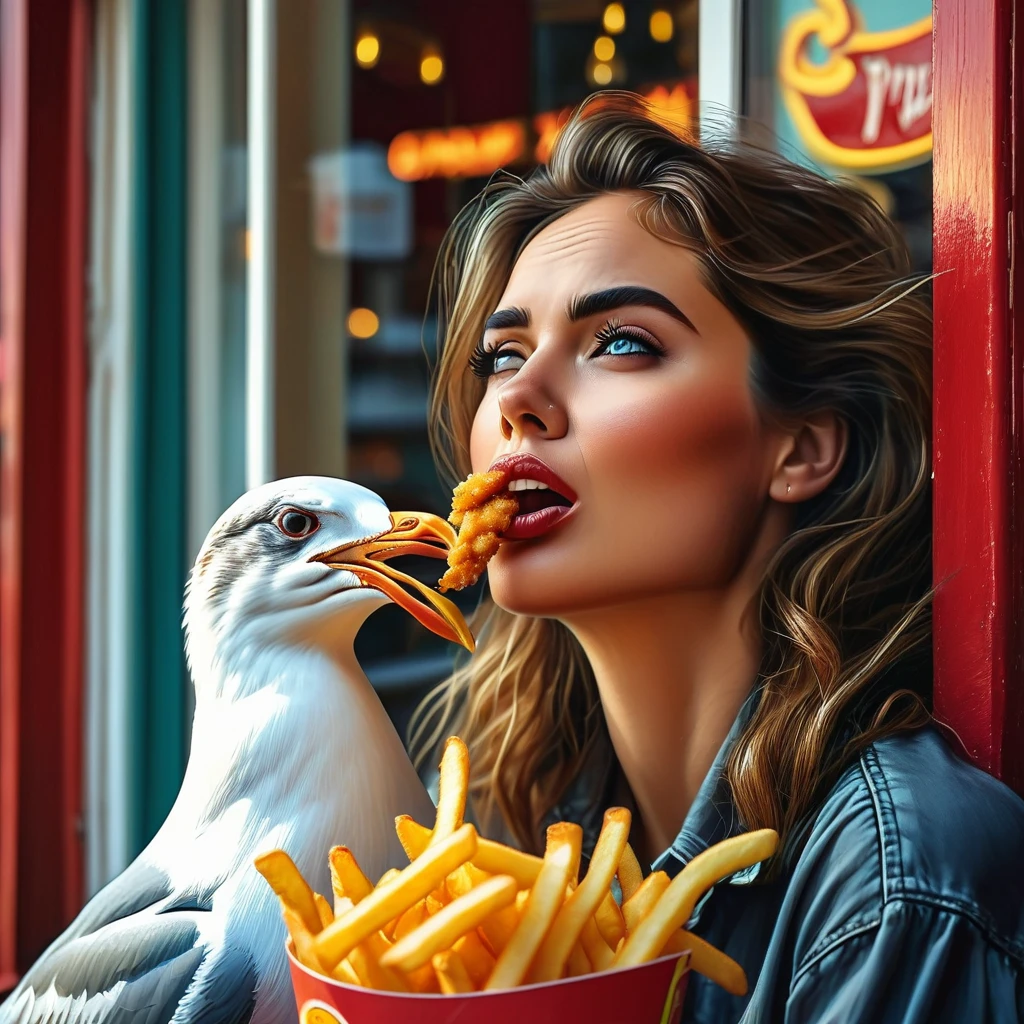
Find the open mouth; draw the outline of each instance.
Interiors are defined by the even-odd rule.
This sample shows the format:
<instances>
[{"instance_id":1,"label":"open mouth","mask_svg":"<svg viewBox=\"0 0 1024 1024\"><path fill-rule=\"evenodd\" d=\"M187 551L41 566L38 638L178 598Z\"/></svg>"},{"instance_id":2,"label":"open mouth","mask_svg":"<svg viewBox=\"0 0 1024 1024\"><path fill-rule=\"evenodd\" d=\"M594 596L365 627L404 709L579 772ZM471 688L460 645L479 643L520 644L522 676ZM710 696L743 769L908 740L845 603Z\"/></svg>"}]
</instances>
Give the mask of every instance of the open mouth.
<instances>
[{"instance_id":1,"label":"open mouth","mask_svg":"<svg viewBox=\"0 0 1024 1024\"><path fill-rule=\"evenodd\" d=\"M456 538L456 532L446 521L435 515L417 512L395 512L391 514L392 530L366 541L339 548L314 557L331 567L350 571L365 585L379 590L431 631L472 651L475 647L474 639L461 613L455 604L420 581L386 564L386 560L403 555L422 555L432 558L445 559Z\"/></svg>"},{"instance_id":2,"label":"open mouth","mask_svg":"<svg viewBox=\"0 0 1024 1024\"><path fill-rule=\"evenodd\" d=\"M577 497L574 489L537 457L528 453L517 453L498 460L492 468L504 470L508 475L507 492L518 501L518 511L503 534L505 540L519 540L532 539L543 535L567 517L577 504Z\"/></svg>"},{"instance_id":3,"label":"open mouth","mask_svg":"<svg viewBox=\"0 0 1024 1024\"><path fill-rule=\"evenodd\" d=\"M551 508L571 508L573 503L566 497L547 487L541 488L520 489L509 486L509 493L517 499L519 507L517 515L521 516L528 515ZM513 484L529 482L525 481L512 481Z\"/></svg>"}]
</instances>

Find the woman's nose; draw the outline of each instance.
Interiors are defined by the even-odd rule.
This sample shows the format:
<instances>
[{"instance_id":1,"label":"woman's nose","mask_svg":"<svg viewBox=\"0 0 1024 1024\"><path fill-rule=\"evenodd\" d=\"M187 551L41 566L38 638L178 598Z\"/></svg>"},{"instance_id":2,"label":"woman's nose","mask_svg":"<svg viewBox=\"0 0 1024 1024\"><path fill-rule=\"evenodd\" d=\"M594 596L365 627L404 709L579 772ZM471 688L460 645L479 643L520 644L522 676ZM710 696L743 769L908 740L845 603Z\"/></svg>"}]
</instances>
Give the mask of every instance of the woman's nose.
<instances>
[{"instance_id":1,"label":"woman's nose","mask_svg":"<svg viewBox=\"0 0 1024 1024\"><path fill-rule=\"evenodd\" d=\"M501 385L498 391L498 403L501 432L507 441L517 434L523 437L533 436L545 439L555 439L565 435L568 428L568 417L564 404L546 388L539 387L528 372L521 370L515 377Z\"/></svg>"}]
</instances>

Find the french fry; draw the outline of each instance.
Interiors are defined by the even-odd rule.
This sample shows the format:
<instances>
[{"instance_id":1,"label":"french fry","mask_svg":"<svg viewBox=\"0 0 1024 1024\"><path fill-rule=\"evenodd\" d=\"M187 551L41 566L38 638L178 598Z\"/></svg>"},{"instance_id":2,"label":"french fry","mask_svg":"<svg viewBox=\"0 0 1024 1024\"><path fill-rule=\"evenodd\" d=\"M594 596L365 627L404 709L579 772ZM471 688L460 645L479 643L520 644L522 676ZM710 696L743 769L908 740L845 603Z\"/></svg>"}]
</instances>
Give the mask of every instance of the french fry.
<instances>
[{"instance_id":1,"label":"french fry","mask_svg":"<svg viewBox=\"0 0 1024 1024\"><path fill-rule=\"evenodd\" d=\"M638 860L628 842L624 849L618 866L617 875L622 893L622 902L624 903L632 896L642 883L644 876Z\"/></svg>"},{"instance_id":2,"label":"french fry","mask_svg":"<svg viewBox=\"0 0 1024 1024\"><path fill-rule=\"evenodd\" d=\"M440 992L439 982L431 964L428 963L406 975L409 985L413 992L420 994L436 994Z\"/></svg>"},{"instance_id":3,"label":"french fry","mask_svg":"<svg viewBox=\"0 0 1024 1024\"><path fill-rule=\"evenodd\" d=\"M460 957L471 980L475 987L481 987L490 975L495 963L495 958L486 948L477 931L468 932L454 943L452 948Z\"/></svg>"},{"instance_id":4,"label":"french fry","mask_svg":"<svg viewBox=\"0 0 1024 1024\"><path fill-rule=\"evenodd\" d=\"M626 925L626 934L632 934L644 918L649 914L669 885L670 879L665 871L657 871L648 876L630 899L623 904L622 911Z\"/></svg>"},{"instance_id":5,"label":"french fry","mask_svg":"<svg viewBox=\"0 0 1024 1024\"><path fill-rule=\"evenodd\" d=\"M393 935L394 941L398 941L421 924L427 918L428 914L426 899L418 901L397 917Z\"/></svg>"},{"instance_id":6,"label":"french fry","mask_svg":"<svg viewBox=\"0 0 1024 1024\"><path fill-rule=\"evenodd\" d=\"M440 763L439 792L434 829L428 842L428 846L434 845L448 836L463 824L469 784L469 755L465 744L460 738L452 736L446 742Z\"/></svg>"},{"instance_id":7,"label":"french fry","mask_svg":"<svg viewBox=\"0 0 1024 1024\"><path fill-rule=\"evenodd\" d=\"M595 921L602 937L610 948L614 949L626 933L625 919L619 906L609 890L604 896L595 913Z\"/></svg>"},{"instance_id":8,"label":"french fry","mask_svg":"<svg viewBox=\"0 0 1024 1024\"><path fill-rule=\"evenodd\" d=\"M314 901L316 905L320 922L321 929L333 923L334 917L333 909L324 896L314 891Z\"/></svg>"},{"instance_id":9,"label":"french fry","mask_svg":"<svg viewBox=\"0 0 1024 1024\"><path fill-rule=\"evenodd\" d=\"M590 973L594 970L589 959L581 946L578 942L574 946L570 954L567 965L567 977L574 977L582 976Z\"/></svg>"},{"instance_id":10,"label":"french fry","mask_svg":"<svg viewBox=\"0 0 1024 1024\"><path fill-rule=\"evenodd\" d=\"M268 852L256 857L254 862L257 870L261 873L284 904L299 916L306 928L315 935L321 930L320 917L311 888L302 876L291 857L283 849Z\"/></svg>"},{"instance_id":11,"label":"french fry","mask_svg":"<svg viewBox=\"0 0 1024 1024\"><path fill-rule=\"evenodd\" d=\"M499 956L505 949L518 926L520 918L516 908L512 905L492 914L481 923L478 930L491 952L495 957Z\"/></svg>"},{"instance_id":12,"label":"french fry","mask_svg":"<svg viewBox=\"0 0 1024 1024\"><path fill-rule=\"evenodd\" d=\"M705 976L733 995L740 996L746 995L748 988L747 978L743 969L738 963L709 943L690 932L682 930L673 934L658 956L691 951L690 969Z\"/></svg>"},{"instance_id":13,"label":"french fry","mask_svg":"<svg viewBox=\"0 0 1024 1024\"><path fill-rule=\"evenodd\" d=\"M332 968L365 938L376 931L414 902L427 896L448 874L475 854L477 844L476 829L467 823L418 858L391 881L380 886L362 900L350 911L321 932L316 941L316 954L325 966Z\"/></svg>"},{"instance_id":14,"label":"french fry","mask_svg":"<svg viewBox=\"0 0 1024 1024\"><path fill-rule=\"evenodd\" d=\"M414 821L410 815L402 814L395 817L395 828L397 836L409 861L415 860L426 848L431 835L431 830Z\"/></svg>"},{"instance_id":15,"label":"french fry","mask_svg":"<svg viewBox=\"0 0 1024 1024\"><path fill-rule=\"evenodd\" d=\"M583 949L595 971L601 971L609 969L612 965L615 955L613 949L609 947L601 935L593 918L587 920L581 932L580 939Z\"/></svg>"},{"instance_id":16,"label":"french fry","mask_svg":"<svg viewBox=\"0 0 1024 1024\"><path fill-rule=\"evenodd\" d=\"M500 990L527 982L543 982L636 965L657 955L690 952L689 966L734 994L745 994L748 985L741 966L703 940L681 929L701 894L723 878L774 853L778 836L769 829L724 841L699 855L672 882L663 871L645 877L628 842L630 815L624 808L609 809L585 877L578 881L583 832L578 825L562 821L549 827L543 859L479 837L474 827L463 822L468 795L469 765L465 744L453 737L445 745L434 828L428 828L403 815L395 820L396 831L410 862L404 870L390 869L373 886L347 847L333 846L328 855L335 906L308 886L288 854L280 850L261 855L255 863L280 899L294 957L311 970L344 983L404 994L462 993ZM615 876L623 895L621 908L612 893Z\"/></svg>"},{"instance_id":17,"label":"french fry","mask_svg":"<svg viewBox=\"0 0 1024 1024\"><path fill-rule=\"evenodd\" d=\"M508 874L515 878L521 888L531 887L536 881L543 863L542 858L505 846L500 843L486 839L481 841L476 855L471 863L474 867L491 874Z\"/></svg>"},{"instance_id":18,"label":"french fry","mask_svg":"<svg viewBox=\"0 0 1024 1024\"><path fill-rule=\"evenodd\" d=\"M286 927L291 938L296 958L304 966L314 971L322 973L323 968L314 948L314 935L296 911L282 901L282 911Z\"/></svg>"},{"instance_id":19,"label":"french fry","mask_svg":"<svg viewBox=\"0 0 1024 1024\"><path fill-rule=\"evenodd\" d=\"M521 888L529 888L534 884L542 866L542 858L508 847L498 842L480 837L478 841L478 850L471 863L473 867L489 874L508 874L515 878ZM408 858L412 861L426 849L431 835L430 829L416 822L409 815L401 815L396 818L396 832Z\"/></svg>"},{"instance_id":20,"label":"french fry","mask_svg":"<svg viewBox=\"0 0 1024 1024\"><path fill-rule=\"evenodd\" d=\"M672 934L683 926L689 918L698 899L707 889L735 872L764 860L776 851L779 835L772 829L762 829L723 840L694 857L671 882L652 911L627 938L614 961L617 967L636 966L658 955Z\"/></svg>"},{"instance_id":21,"label":"french fry","mask_svg":"<svg viewBox=\"0 0 1024 1024\"><path fill-rule=\"evenodd\" d=\"M512 903L516 895L516 882L509 876L496 876L454 900L435 915L426 919L421 925L394 945L382 958L382 964L408 972L428 963L433 955L451 947L458 939L479 925L487 915Z\"/></svg>"},{"instance_id":22,"label":"french fry","mask_svg":"<svg viewBox=\"0 0 1024 1024\"><path fill-rule=\"evenodd\" d=\"M439 983L441 992L445 994L461 994L475 991L475 987L459 954L453 949L437 953L433 956L431 962Z\"/></svg>"},{"instance_id":23,"label":"french fry","mask_svg":"<svg viewBox=\"0 0 1024 1024\"><path fill-rule=\"evenodd\" d=\"M341 960L330 976L337 980L350 985L361 986L362 984L358 975L355 971L348 959Z\"/></svg>"},{"instance_id":24,"label":"french fry","mask_svg":"<svg viewBox=\"0 0 1024 1024\"><path fill-rule=\"evenodd\" d=\"M373 890L373 885L360 868L352 852L346 846L333 846L329 852L328 857L334 898L347 897L356 904Z\"/></svg>"},{"instance_id":25,"label":"french fry","mask_svg":"<svg viewBox=\"0 0 1024 1024\"><path fill-rule=\"evenodd\" d=\"M366 987L387 991L403 993L409 991L410 987L399 974L381 964L380 957L388 948L387 941L380 932L376 932L354 948L349 954L348 958L360 979Z\"/></svg>"},{"instance_id":26,"label":"french fry","mask_svg":"<svg viewBox=\"0 0 1024 1024\"><path fill-rule=\"evenodd\" d=\"M549 927L557 914L571 877L573 865L578 862L582 836L581 829L561 827L557 824L549 827L543 867L529 895L519 925L498 958L493 972L485 985L485 991L514 987L524 979Z\"/></svg>"},{"instance_id":27,"label":"french fry","mask_svg":"<svg viewBox=\"0 0 1024 1024\"><path fill-rule=\"evenodd\" d=\"M454 899L468 892L473 888L487 880L491 875L476 868L470 862L459 867L447 877L445 885L449 898Z\"/></svg>"},{"instance_id":28,"label":"french fry","mask_svg":"<svg viewBox=\"0 0 1024 1024\"><path fill-rule=\"evenodd\" d=\"M329 973L337 980L366 987L397 992L408 992L408 987L403 980L392 972L382 969L379 964L379 957L389 947L386 940L379 932L368 937ZM338 897L335 902L336 917L343 916L352 910L354 905L349 897Z\"/></svg>"},{"instance_id":29,"label":"french fry","mask_svg":"<svg viewBox=\"0 0 1024 1024\"><path fill-rule=\"evenodd\" d=\"M556 980L562 976L573 947L607 893L626 844L631 820L630 811L622 807L606 810L602 828L593 852L586 876L562 906L541 945L529 973L531 984ZM594 966L601 969L591 950L584 944L584 949ZM596 922L592 929L601 943L607 947L597 930Z\"/></svg>"}]
</instances>

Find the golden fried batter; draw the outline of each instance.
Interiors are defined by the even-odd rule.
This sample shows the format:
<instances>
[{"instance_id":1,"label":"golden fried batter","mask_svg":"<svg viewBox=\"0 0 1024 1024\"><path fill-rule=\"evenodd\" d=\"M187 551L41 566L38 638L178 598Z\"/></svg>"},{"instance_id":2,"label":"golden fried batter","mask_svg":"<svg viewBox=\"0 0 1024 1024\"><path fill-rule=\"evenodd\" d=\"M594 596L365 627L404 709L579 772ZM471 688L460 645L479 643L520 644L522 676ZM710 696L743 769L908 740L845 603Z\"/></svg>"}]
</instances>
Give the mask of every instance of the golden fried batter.
<instances>
[{"instance_id":1,"label":"golden fried batter","mask_svg":"<svg viewBox=\"0 0 1024 1024\"><path fill-rule=\"evenodd\" d=\"M448 554L449 568L439 582L438 587L442 593L450 589L462 589L476 582L482 574L488 561L498 551L500 534L506 530L518 509L517 499L503 492L508 474L498 470L471 475L454 489L450 522L459 528L458 540Z\"/></svg>"}]
</instances>

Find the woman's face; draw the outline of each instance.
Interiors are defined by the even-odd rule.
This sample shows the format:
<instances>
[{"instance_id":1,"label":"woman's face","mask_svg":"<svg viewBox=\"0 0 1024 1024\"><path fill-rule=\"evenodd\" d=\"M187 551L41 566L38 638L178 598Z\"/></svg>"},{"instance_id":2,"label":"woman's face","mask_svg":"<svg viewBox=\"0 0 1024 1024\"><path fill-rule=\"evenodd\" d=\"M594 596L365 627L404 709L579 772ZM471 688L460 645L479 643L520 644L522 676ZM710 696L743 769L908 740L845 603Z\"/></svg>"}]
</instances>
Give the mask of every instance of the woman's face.
<instances>
[{"instance_id":1,"label":"woman's face","mask_svg":"<svg viewBox=\"0 0 1024 1024\"><path fill-rule=\"evenodd\" d=\"M629 213L638 196L612 193L587 202L546 227L524 248L482 339L474 370L486 375L486 389L470 432L472 469L479 473L509 454L534 456L561 481L562 511L525 517L556 500L551 490L517 491L524 513L489 565L490 592L499 606L516 613L571 619L573 613L681 590L719 590L735 579L761 536L769 501L768 490L783 438L761 421L747 380L752 347L741 325L701 283L696 262L686 250L653 237ZM544 471L526 461L517 472L534 479Z\"/></svg>"}]
</instances>

